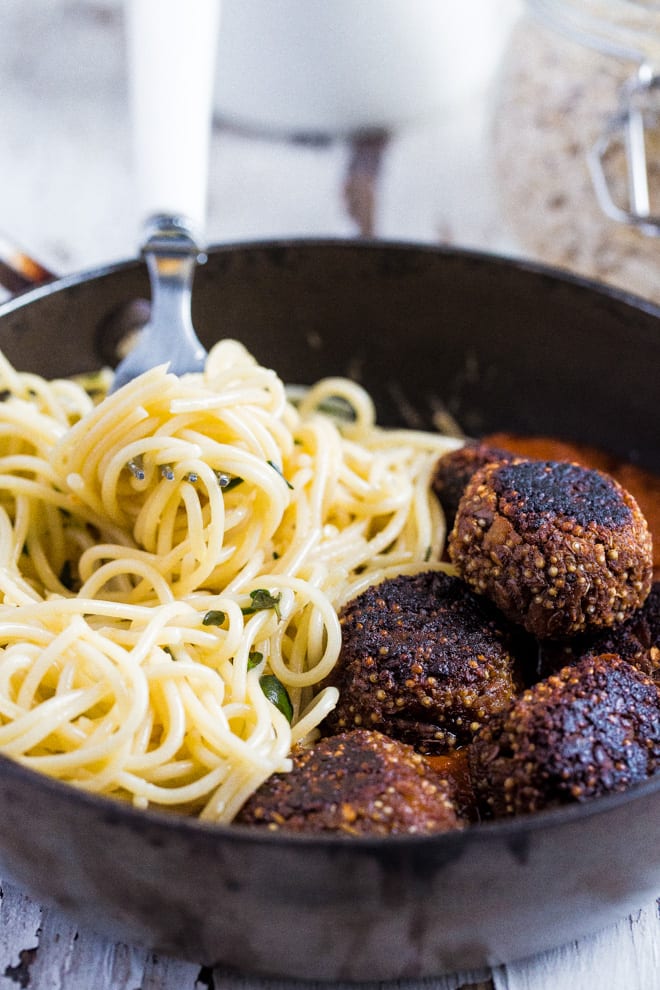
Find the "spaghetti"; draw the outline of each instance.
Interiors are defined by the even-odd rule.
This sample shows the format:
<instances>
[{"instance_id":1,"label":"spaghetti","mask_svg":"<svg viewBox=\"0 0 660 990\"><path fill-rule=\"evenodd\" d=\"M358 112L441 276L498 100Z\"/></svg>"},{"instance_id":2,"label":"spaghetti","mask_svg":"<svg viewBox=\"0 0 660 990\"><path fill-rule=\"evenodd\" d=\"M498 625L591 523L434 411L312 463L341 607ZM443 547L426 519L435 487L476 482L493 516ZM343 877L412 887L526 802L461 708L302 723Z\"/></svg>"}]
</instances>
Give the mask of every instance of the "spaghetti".
<instances>
[{"instance_id":1,"label":"spaghetti","mask_svg":"<svg viewBox=\"0 0 660 990\"><path fill-rule=\"evenodd\" d=\"M340 646L339 607L370 584L393 575L438 565L444 543L444 520L428 484L437 457L459 442L429 433L378 428L369 395L345 378L321 381L293 402L280 379L234 341L222 341L211 350L204 373L177 377L157 367L95 404L81 384L19 373L0 357L0 667L0 751L26 765L82 788L131 800L137 807L168 807L213 821L230 821L247 798L271 773L288 769L291 746L310 738L336 701L335 688L318 688L336 661ZM322 410L338 402L352 412L344 421Z\"/></svg>"}]
</instances>

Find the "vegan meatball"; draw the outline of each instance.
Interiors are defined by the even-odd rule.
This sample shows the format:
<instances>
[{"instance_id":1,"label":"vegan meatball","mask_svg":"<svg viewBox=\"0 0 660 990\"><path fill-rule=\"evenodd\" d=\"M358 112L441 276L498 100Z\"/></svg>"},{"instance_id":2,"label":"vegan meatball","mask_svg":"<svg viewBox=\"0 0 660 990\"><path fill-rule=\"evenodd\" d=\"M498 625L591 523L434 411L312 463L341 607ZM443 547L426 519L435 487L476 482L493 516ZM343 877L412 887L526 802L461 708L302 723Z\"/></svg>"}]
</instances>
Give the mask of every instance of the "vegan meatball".
<instances>
[{"instance_id":1,"label":"vegan meatball","mask_svg":"<svg viewBox=\"0 0 660 990\"><path fill-rule=\"evenodd\" d=\"M300 748L293 753L293 768L290 772L272 775L249 799L236 818L238 823L264 825L273 830L287 830L299 832L335 832L352 835L426 834L449 831L461 827L449 782L434 772L425 759L409 746L372 731L355 730L339 735L325 738L309 749Z\"/></svg>"},{"instance_id":2,"label":"vegan meatball","mask_svg":"<svg viewBox=\"0 0 660 990\"><path fill-rule=\"evenodd\" d=\"M431 487L440 502L445 515L447 528L450 529L453 525L459 503L467 485L478 469L495 462L509 462L516 456L509 452L478 441L470 441L462 447L444 454L438 459L431 482Z\"/></svg>"},{"instance_id":3,"label":"vegan meatball","mask_svg":"<svg viewBox=\"0 0 660 990\"><path fill-rule=\"evenodd\" d=\"M485 718L508 707L519 686L505 622L486 601L473 594L461 580L440 571L432 571L412 576L399 576L372 587L346 605L340 614L342 645L338 661L328 681L339 689L339 702L325 722L331 733L357 727L373 728L409 743L424 753L443 753L470 739Z\"/></svg>"},{"instance_id":4,"label":"vegan meatball","mask_svg":"<svg viewBox=\"0 0 660 990\"><path fill-rule=\"evenodd\" d=\"M616 655L607 654L586 658L526 690L505 713L500 714L479 731L468 751L473 786L483 815L497 817L533 812L546 807L587 799L613 791L621 791L653 774L660 766L660 693L652 680Z\"/></svg>"},{"instance_id":5,"label":"vegan meatball","mask_svg":"<svg viewBox=\"0 0 660 990\"><path fill-rule=\"evenodd\" d=\"M621 624L592 634L587 634L561 641L547 640L537 640L536 681L557 672L564 666L572 665L585 656L596 656L603 653L614 653L653 678L660 685L660 583L656 581L643 605ZM528 665L531 670L534 665L530 659Z\"/></svg>"},{"instance_id":6,"label":"vegan meatball","mask_svg":"<svg viewBox=\"0 0 660 990\"><path fill-rule=\"evenodd\" d=\"M585 652L594 655L601 653L615 653L660 683L660 582L655 582L643 606L635 612L621 625L601 633Z\"/></svg>"},{"instance_id":7,"label":"vegan meatball","mask_svg":"<svg viewBox=\"0 0 660 990\"><path fill-rule=\"evenodd\" d=\"M538 638L566 638L596 627L608 627L621 622L645 601L652 580L652 542L648 526L634 498L609 476L572 463L547 461L515 461L505 464L494 463L479 470L471 480L462 499L449 542L449 554L463 579L476 591L489 597L511 621L519 623Z\"/></svg>"}]
</instances>

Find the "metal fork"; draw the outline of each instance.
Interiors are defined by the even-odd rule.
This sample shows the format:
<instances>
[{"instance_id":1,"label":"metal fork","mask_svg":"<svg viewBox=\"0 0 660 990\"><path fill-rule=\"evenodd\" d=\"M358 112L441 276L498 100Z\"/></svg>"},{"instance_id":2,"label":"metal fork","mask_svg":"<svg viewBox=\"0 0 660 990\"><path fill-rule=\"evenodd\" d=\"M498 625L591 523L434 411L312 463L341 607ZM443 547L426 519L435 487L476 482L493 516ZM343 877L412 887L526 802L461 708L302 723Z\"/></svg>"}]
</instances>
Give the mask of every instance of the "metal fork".
<instances>
[{"instance_id":1,"label":"metal fork","mask_svg":"<svg viewBox=\"0 0 660 990\"><path fill-rule=\"evenodd\" d=\"M207 352L197 337L191 319L191 292L196 265L206 260L196 241L186 220L182 217L170 215L157 215L147 221L142 252L148 267L152 298L149 322L141 331L135 346L116 368L111 391L116 390L143 372L159 364L168 364L171 372L179 374L203 369Z\"/></svg>"},{"instance_id":2,"label":"metal fork","mask_svg":"<svg viewBox=\"0 0 660 990\"><path fill-rule=\"evenodd\" d=\"M112 388L113 392L136 376L157 364L167 364L176 375L202 369L206 353L195 333L191 318L191 289L197 263L205 259L194 231L203 231L205 221L214 82L220 0L195 0L195 4L185 4L178 0L133 0L125 5L128 75L135 171L136 202L138 218L149 218L143 228L141 253L147 264L151 285L151 310L148 324L141 330L135 346L117 367Z\"/></svg>"}]
</instances>

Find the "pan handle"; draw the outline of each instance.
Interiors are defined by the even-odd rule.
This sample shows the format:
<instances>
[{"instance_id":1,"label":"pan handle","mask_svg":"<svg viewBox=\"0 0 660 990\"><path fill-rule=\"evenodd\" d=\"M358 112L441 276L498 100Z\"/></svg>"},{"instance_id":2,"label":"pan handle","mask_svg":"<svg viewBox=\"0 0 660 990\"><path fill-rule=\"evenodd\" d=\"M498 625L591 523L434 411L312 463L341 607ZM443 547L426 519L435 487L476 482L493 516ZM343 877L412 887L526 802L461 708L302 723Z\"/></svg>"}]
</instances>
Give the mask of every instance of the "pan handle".
<instances>
[{"instance_id":1,"label":"pan handle","mask_svg":"<svg viewBox=\"0 0 660 990\"><path fill-rule=\"evenodd\" d=\"M47 268L27 254L8 237L0 232L0 285L13 295L42 284L55 280L57 276Z\"/></svg>"}]
</instances>

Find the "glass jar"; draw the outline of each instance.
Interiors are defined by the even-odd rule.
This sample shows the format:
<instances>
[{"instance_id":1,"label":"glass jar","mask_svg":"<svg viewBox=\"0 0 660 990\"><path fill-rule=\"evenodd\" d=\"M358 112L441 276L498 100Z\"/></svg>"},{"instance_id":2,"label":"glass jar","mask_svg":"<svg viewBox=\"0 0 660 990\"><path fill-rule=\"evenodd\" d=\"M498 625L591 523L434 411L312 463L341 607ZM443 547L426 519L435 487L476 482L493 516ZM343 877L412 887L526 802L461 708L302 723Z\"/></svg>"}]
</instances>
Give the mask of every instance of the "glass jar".
<instances>
[{"instance_id":1,"label":"glass jar","mask_svg":"<svg viewBox=\"0 0 660 990\"><path fill-rule=\"evenodd\" d=\"M636 226L646 234L660 235L660 212L654 209L649 179L649 132L660 128L660 0L528 0L529 7L545 23L569 36L572 40L610 56L633 63L633 72L620 88L618 105L606 120L602 131L588 153L587 159L595 191L601 207L611 219ZM622 152L625 158L626 189L623 195L608 166L611 159Z\"/></svg>"},{"instance_id":2,"label":"glass jar","mask_svg":"<svg viewBox=\"0 0 660 990\"><path fill-rule=\"evenodd\" d=\"M632 93L649 50L627 47L624 55L603 49L605 40L592 23L588 43L557 22L556 16L570 5L563 3L552 4L554 20L536 15L540 0L527 0L526 11L515 28L502 60L502 70L495 95L491 150L496 204L503 225L519 254L594 279L660 304L657 236L658 231L645 217L632 220L623 216L630 206L629 182L621 107L632 99L644 105L646 162L650 196L650 215L660 204L660 127L654 127L659 90ZM609 196L619 210L615 219L603 208L604 192L597 194L593 175L595 162L607 175ZM592 5L572 0L571 8L594 9ZM622 36L608 25L607 41Z\"/></svg>"}]
</instances>

